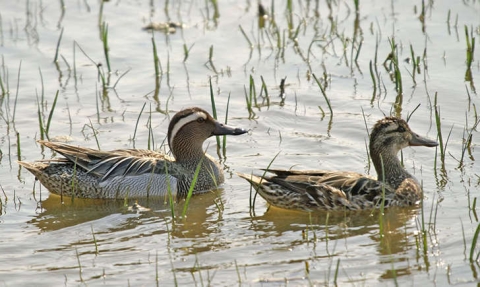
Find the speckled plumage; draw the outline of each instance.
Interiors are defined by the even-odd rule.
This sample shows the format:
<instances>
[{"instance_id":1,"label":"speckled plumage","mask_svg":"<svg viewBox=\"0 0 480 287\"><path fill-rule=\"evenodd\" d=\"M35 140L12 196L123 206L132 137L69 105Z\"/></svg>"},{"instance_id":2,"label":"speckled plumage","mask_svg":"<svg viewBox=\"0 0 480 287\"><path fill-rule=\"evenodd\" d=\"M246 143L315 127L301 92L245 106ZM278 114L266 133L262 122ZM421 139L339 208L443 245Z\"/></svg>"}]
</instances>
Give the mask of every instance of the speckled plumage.
<instances>
[{"instance_id":1,"label":"speckled plumage","mask_svg":"<svg viewBox=\"0 0 480 287\"><path fill-rule=\"evenodd\" d=\"M168 138L173 157L152 151L132 149L107 151L102 151L74 146L66 144L46 141L39 141L39 143L63 155L65 158L32 162L19 162L19 164L29 170L52 193L83 198L136 198L167 195L169 190L174 196L185 197L194 177L197 166L201 166L194 189L194 193L201 193L216 187L224 181L222 169L214 159L203 151L202 144L207 138L213 135L239 135L247 132L246 130L227 126L216 121L205 111L199 108L190 108L178 112L171 120L168 131Z\"/></svg>"},{"instance_id":2,"label":"speckled plumage","mask_svg":"<svg viewBox=\"0 0 480 287\"><path fill-rule=\"evenodd\" d=\"M408 206L413 205L419 201L423 195L422 188L416 179L403 168L397 156L398 151L408 146L424 146L431 147L436 146L437 142L422 137L414 133L403 119L392 117L386 117L375 124L370 136L370 155L378 175L378 179L355 172L315 170L267 170L276 175L264 177L246 174L238 174L242 178L246 179L269 204L281 208L307 211L324 210L359 210L379 207L384 199L384 206Z\"/></svg>"}]
</instances>

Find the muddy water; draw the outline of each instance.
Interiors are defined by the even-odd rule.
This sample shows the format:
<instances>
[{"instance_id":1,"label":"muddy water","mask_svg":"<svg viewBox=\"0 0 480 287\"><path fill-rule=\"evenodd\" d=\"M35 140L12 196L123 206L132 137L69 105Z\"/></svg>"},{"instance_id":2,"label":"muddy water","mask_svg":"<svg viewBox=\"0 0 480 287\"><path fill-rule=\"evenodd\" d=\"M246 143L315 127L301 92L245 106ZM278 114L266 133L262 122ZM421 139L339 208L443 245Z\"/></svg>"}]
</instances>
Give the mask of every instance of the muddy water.
<instances>
[{"instance_id":1,"label":"muddy water","mask_svg":"<svg viewBox=\"0 0 480 287\"><path fill-rule=\"evenodd\" d=\"M468 262L478 220L474 204L479 190L478 131L472 128L477 120L479 98L474 86L480 75L477 56L468 71L465 26L474 38L478 57L480 18L479 1L425 3L424 14L418 1L361 1L358 15L351 1L332 3L294 2L290 14L286 2L264 3L269 15L273 8L278 34L271 23L259 30L257 3L233 1L218 3L218 10L209 2L202 1L147 4L135 1L104 1L102 9L97 1L75 1L71 3L36 1L0 1L1 28L0 32L1 76L4 92L1 97L0 146L1 153L0 281L8 286L93 285L248 285L396 285L430 284L449 285L478 282L478 264ZM228 105L228 124L251 129L248 135L228 138L225 156L217 152L213 138L204 146L225 165L226 182L220 190L192 198L186 219L172 219L170 206L161 201L138 201L146 210L131 210L132 202L62 199L36 184L32 175L17 166L17 159L31 161L54 156L35 142L40 138L39 115L47 122L57 91L58 95L48 135L69 139L71 143L96 148L96 137L102 150L148 146L150 122L154 133L154 147L162 149L170 116L186 106L199 106L211 111L210 78L219 119L225 120ZM388 113L410 119L409 124L418 134L438 139L435 105L440 114L441 130L446 149L443 162L440 149L408 148L402 154L405 167L423 183L425 194L423 207L388 209L382 217L383 235L380 230L378 211L310 214L270 208L259 196L250 210L250 186L234 172L248 173L267 166L278 153L273 165L278 168L351 170L376 175L366 156L367 129ZM157 22L175 21L185 25L174 33L154 32L153 36L163 74L156 82L151 32L142 30L151 20ZM403 93L399 97L388 60L393 40L397 46ZM101 41L99 23L107 23L110 73ZM252 81L257 95L257 105L250 114L245 99ZM333 115L312 74L322 81ZM281 79L286 77L285 98L282 103L279 86ZM412 66L412 53L421 60L418 71ZM471 149L464 149L464 141L472 133ZM184 207L182 202L173 211L178 216ZM262 89L262 77L270 100ZM245 31L253 50L239 28ZM59 41L57 63L53 62ZM474 260L480 250L473 247ZM99 75L105 75L105 88ZM190 51L185 61L185 47Z\"/></svg>"}]
</instances>

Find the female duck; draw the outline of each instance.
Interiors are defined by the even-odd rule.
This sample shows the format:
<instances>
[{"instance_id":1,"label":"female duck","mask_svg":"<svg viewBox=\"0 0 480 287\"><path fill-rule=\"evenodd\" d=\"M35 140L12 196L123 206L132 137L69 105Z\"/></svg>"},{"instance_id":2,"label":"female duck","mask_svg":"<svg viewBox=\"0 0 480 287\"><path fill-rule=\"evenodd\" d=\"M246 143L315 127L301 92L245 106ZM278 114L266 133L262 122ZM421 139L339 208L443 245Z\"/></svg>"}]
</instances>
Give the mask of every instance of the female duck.
<instances>
[{"instance_id":1,"label":"female duck","mask_svg":"<svg viewBox=\"0 0 480 287\"><path fill-rule=\"evenodd\" d=\"M46 160L32 163L24 162L18 162L37 177L45 187L53 193L83 198L136 198L154 196L164 196L170 193L174 196L185 197L193 180L197 166L201 165L193 193L199 193L207 191L224 182L222 170L218 163L202 149L203 142L212 135L240 135L248 132L243 129L227 126L215 120L203 109L193 107L181 111L174 115L169 125L168 132L168 139L173 158L163 154L148 150L128 149L124 150L102 151L53 142L39 141L39 143L61 154L65 157L57 160Z\"/></svg>"},{"instance_id":2,"label":"female duck","mask_svg":"<svg viewBox=\"0 0 480 287\"><path fill-rule=\"evenodd\" d=\"M247 180L269 204L282 208L308 211L321 210L358 210L379 207L383 200L383 192L385 193L384 206L410 206L418 202L422 196L422 188L416 179L403 168L397 156L398 151L408 146L423 146L432 147L437 146L437 142L420 136L412 131L404 120L393 117L387 117L375 123L370 138L370 154L379 179L374 179L362 174L352 172L313 170L302 171L294 170L267 170L276 175L268 177L262 177L244 174L238 175Z\"/></svg>"}]
</instances>

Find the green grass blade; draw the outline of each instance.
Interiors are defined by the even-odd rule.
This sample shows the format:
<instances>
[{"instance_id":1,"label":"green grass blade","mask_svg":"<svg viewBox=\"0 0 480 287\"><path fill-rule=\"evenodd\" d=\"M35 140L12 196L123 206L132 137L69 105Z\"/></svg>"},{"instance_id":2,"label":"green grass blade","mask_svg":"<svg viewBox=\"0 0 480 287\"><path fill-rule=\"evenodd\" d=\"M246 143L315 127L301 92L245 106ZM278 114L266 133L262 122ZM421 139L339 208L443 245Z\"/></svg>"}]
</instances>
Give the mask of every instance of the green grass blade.
<instances>
[{"instance_id":1,"label":"green grass blade","mask_svg":"<svg viewBox=\"0 0 480 287\"><path fill-rule=\"evenodd\" d=\"M187 195L182 213L182 218L186 218L185 217L189 203L190 200L193 194L193 191L197 182L199 173L202 167L203 159L205 158L202 158L199 163L198 163L195 171L194 176L190 185Z\"/></svg>"},{"instance_id":2,"label":"green grass blade","mask_svg":"<svg viewBox=\"0 0 480 287\"><path fill-rule=\"evenodd\" d=\"M478 239L478 238L480 231L480 223L477 227L472 240L472 244L470 250L469 260L472 264L474 261L474 255Z\"/></svg>"},{"instance_id":3,"label":"green grass blade","mask_svg":"<svg viewBox=\"0 0 480 287\"><path fill-rule=\"evenodd\" d=\"M333 115L333 111L329 100L327 96L324 88L318 79L315 74L312 74L317 84L320 89L322 94L324 97L331 114L331 118Z\"/></svg>"},{"instance_id":4,"label":"green grass blade","mask_svg":"<svg viewBox=\"0 0 480 287\"><path fill-rule=\"evenodd\" d=\"M252 196L252 188L250 191L250 196L249 200L250 210L251 212L254 211L255 207L256 195L257 197L258 192L254 192L256 193ZM264 179L266 174L275 160L277 158L281 151L279 151L269 163L267 167L264 171L261 177L261 181Z\"/></svg>"},{"instance_id":5,"label":"green grass blade","mask_svg":"<svg viewBox=\"0 0 480 287\"><path fill-rule=\"evenodd\" d=\"M210 97L211 101L212 111L212 115L215 120L217 120L217 114L215 100L212 83L212 79L210 76L209 81ZM217 150L218 153L220 146L220 140L219 136L216 136Z\"/></svg>"},{"instance_id":6,"label":"green grass blade","mask_svg":"<svg viewBox=\"0 0 480 287\"><path fill-rule=\"evenodd\" d=\"M222 149L222 153L224 158L226 158L226 146L227 136L225 135L223 136ZM229 106L230 100L230 93L227 100L227 104L225 118L225 125L229 124L228 123Z\"/></svg>"},{"instance_id":7,"label":"green grass blade","mask_svg":"<svg viewBox=\"0 0 480 287\"><path fill-rule=\"evenodd\" d=\"M57 90L52 106L51 110L50 111L46 126L45 131L47 138L48 140L49 138L49 132L51 121L53 117L53 115L56 105L59 93L59 90Z\"/></svg>"},{"instance_id":8,"label":"green grass blade","mask_svg":"<svg viewBox=\"0 0 480 287\"><path fill-rule=\"evenodd\" d=\"M136 134L138 127L139 122L144 109L146 105L146 103L144 103L140 112L137 118L137 119L135 127L133 136L132 140L133 144L133 148L135 148L135 142Z\"/></svg>"}]
</instances>

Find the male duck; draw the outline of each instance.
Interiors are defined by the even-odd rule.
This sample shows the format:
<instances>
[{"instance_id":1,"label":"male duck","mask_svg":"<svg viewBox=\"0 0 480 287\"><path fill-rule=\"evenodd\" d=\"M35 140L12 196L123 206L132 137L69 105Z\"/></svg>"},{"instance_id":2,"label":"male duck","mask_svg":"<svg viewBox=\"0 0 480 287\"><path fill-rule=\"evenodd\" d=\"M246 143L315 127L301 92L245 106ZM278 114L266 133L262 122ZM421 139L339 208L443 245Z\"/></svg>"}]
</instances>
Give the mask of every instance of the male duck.
<instances>
[{"instance_id":1,"label":"male duck","mask_svg":"<svg viewBox=\"0 0 480 287\"><path fill-rule=\"evenodd\" d=\"M382 193L385 192L384 206L412 206L422 198L422 188L416 179L404 169L397 156L398 151L408 146L424 146L431 147L438 146L437 142L420 136L412 131L404 120L393 117L387 117L375 123L370 138L370 154L379 179L374 179L368 176L353 172L314 170L301 171L297 170L267 170L275 176L263 177L245 174L238 174L242 178L246 179L269 204L282 208L308 211L321 210L358 210L379 207L382 202Z\"/></svg>"},{"instance_id":2,"label":"male duck","mask_svg":"<svg viewBox=\"0 0 480 287\"><path fill-rule=\"evenodd\" d=\"M83 198L122 198L126 197L135 198L167 195L169 190L173 196L185 197L193 180L197 166L201 165L193 193L199 193L207 191L224 182L222 170L218 163L202 149L203 142L212 135L240 135L246 133L246 130L225 125L217 121L203 109L193 107L178 112L171 120L168 130L168 139L173 158L167 155L148 150L128 149L124 150L102 151L53 142L39 141L39 143L63 155L66 158L40 161L32 163L24 162L18 162L37 177L45 187L53 193Z\"/></svg>"}]
</instances>

